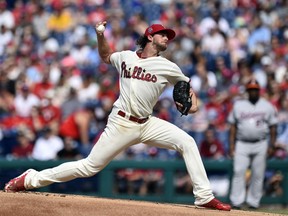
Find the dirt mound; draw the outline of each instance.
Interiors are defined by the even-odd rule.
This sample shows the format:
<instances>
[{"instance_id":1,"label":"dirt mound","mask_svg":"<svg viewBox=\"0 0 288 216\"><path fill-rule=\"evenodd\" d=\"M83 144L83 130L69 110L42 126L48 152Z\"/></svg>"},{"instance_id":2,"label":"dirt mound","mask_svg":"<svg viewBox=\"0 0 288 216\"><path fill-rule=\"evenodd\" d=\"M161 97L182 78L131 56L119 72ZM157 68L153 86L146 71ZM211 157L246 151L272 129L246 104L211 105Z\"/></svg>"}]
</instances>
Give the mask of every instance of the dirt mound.
<instances>
[{"instance_id":1,"label":"dirt mound","mask_svg":"<svg viewBox=\"0 0 288 216\"><path fill-rule=\"evenodd\" d=\"M240 216L273 216L277 214L258 212L254 212L234 210L226 212L215 210L199 209L191 205L168 204L138 201L110 199L86 196L45 193L34 192L16 193L10 193L0 192L0 200L1 204L0 213L1 216L44 216L68 216L86 216L90 215L105 216L164 216L173 215L182 216L186 215L193 216L206 216L210 215L217 216Z\"/></svg>"}]
</instances>

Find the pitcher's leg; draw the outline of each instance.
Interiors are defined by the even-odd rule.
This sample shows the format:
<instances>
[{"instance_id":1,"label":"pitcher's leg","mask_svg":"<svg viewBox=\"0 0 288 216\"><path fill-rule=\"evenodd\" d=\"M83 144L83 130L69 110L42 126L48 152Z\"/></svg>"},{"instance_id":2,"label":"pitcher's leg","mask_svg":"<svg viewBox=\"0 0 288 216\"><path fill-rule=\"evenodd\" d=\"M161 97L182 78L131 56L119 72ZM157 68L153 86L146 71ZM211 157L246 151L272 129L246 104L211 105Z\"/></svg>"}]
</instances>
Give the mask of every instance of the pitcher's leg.
<instances>
[{"instance_id":1,"label":"pitcher's leg","mask_svg":"<svg viewBox=\"0 0 288 216\"><path fill-rule=\"evenodd\" d=\"M43 170L39 172L38 171L32 170L28 173L25 179L25 183L24 184L26 189L30 189L42 187L49 185L56 182L64 182L72 180L76 178L85 177L89 177L94 175L102 169L102 166L96 167L86 158L78 161L68 162L62 164L53 168Z\"/></svg>"},{"instance_id":2,"label":"pitcher's leg","mask_svg":"<svg viewBox=\"0 0 288 216\"><path fill-rule=\"evenodd\" d=\"M136 131L134 127L136 125L127 125L126 124L124 128L121 124L109 124L104 131L95 145L87 158L77 161L70 162L64 163L56 167L50 169L46 169L39 172L33 170L28 173L25 179L25 188L28 189L37 188L41 187L46 186L55 182L63 182L72 180L76 178L80 178L89 177L94 175L104 168L114 157L124 149L129 146L138 142L139 132ZM123 130L126 130L125 136L123 136Z\"/></svg>"},{"instance_id":3,"label":"pitcher's leg","mask_svg":"<svg viewBox=\"0 0 288 216\"><path fill-rule=\"evenodd\" d=\"M193 187L193 191L195 198L195 204L200 205L204 204L208 202L214 198L206 172L201 158L199 152L198 148L193 138L185 132L174 125L168 122L161 120L157 118L153 117L145 127L142 134L142 142L152 145L164 148L172 149L176 150L182 154L187 168L188 173L192 181Z\"/></svg>"},{"instance_id":4,"label":"pitcher's leg","mask_svg":"<svg viewBox=\"0 0 288 216\"><path fill-rule=\"evenodd\" d=\"M214 198L213 194L212 196L212 191L209 180L208 178L197 146L193 139L188 142L186 142L190 139L188 139L189 135L187 135L188 137L184 139L183 140L181 144L180 143L182 150L182 155L184 159L187 169L188 172L192 181L193 188L193 192L195 196L195 205L201 205L208 202Z\"/></svg>"}]
</instances>

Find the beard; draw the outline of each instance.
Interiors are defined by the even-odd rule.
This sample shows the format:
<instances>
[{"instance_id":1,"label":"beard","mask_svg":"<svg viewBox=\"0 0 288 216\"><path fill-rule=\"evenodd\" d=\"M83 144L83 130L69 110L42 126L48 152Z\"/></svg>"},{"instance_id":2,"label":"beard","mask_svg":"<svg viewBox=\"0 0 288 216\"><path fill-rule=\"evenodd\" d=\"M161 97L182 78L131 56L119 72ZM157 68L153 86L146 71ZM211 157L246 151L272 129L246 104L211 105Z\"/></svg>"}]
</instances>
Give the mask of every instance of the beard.
<instances>
[{"instance_id":1,"label":"beard","mask_svg":"<svg viewBox=\"0 0 288 216\"><path fill-rule=\"evenodd\" d=\"M256 103L259 99L260 98L259 95L256 94L254 95L255 94L251 95L253 94L249 95L249 100L252 104L256 104Z\"/></svg>"},{"instance_id":2,"label":"beard","mask_svg":"<svg viewBox=\"0 0 288 216\"><path fill-rule=\"evenodd\" d=\"M166 50L167 48L167 44L165 43L166 44L161 44L157 42L154 41L153 44L158 51L161 52Z\"/></svg>"}]
</instances>

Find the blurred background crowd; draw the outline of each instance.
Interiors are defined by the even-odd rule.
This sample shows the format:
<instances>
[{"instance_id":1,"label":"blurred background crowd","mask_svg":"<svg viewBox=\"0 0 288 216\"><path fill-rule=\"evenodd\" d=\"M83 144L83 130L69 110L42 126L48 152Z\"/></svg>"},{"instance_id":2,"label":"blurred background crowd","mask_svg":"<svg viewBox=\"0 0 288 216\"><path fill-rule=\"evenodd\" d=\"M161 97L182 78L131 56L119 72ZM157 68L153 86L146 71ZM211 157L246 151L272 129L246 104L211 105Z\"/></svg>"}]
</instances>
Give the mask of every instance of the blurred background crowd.
<instances>
[{"instance_id":1,"label":"blurred background crowd","mask_svg":"<svg viewBox=\"0 0 288 216\"><path fill-rule=\"evenodd\" d=\"M171 42L167 51L163 55L181 67L184 74L191 78L191 84L199 99L199 113L182 118L175 108L172 93L173 86L168 87L161 96L154 110L154 115L171 122L182 128L194 137L204 158L222 159L226 157L229 146L227 117L235 100L245 97L245 84L251 77L255 77L261 85L261 95L273 103L278 112L278 144L284 147L274 157L285 158L288 141L288 1L284 0L115 0L0 0L0 156L8 158L33 158L39 160L48 160L60 158L69 159L78 159L86 156L103 130L112 105L118 95L118 75L115 69L100 61L94 27L97 22L107 20L108 24L105 33L110 45L114 51L137 49L135 41L151 23L160 23L176 31L177 37ZM117 158L136 159L150 158L167 159L176 159L180 156L174 151L158 149L140 144L128 149ZM156 172L154 178L161 178L161 172ZM119 177L130 174L119 171Z\"/></svg>"}]
</instances>

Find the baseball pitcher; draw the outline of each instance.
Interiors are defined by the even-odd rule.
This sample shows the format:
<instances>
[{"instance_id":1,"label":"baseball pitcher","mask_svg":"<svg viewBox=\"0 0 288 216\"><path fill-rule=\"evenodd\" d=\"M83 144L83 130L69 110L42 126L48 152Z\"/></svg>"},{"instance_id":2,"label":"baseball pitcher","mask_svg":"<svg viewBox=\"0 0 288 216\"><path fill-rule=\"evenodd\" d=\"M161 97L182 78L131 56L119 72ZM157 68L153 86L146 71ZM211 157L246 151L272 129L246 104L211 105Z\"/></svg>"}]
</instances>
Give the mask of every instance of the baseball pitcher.
<instances>
[{"instance_id":1,"label":"baseball pitcher","mask_svg":"<svg viewBox=\"0 0 288 216\"><path fill-rule=\"evenodd\" d=\"M153 146L169 149L174 149L182 154L193 184L193 190L195 198L195 205L202 207L228 211L231 209L230 205L222 203L214 197L196 144L193 138L176 126L168 122L152 116L153 108L162 92L169 83L175 85L174 94L173 93L177 109L184 115L197 112L197 99L189 85L189 78L184 75L176 64L162 57L160 53L166 50L169 41L175 37L174 30L166 28L159 24L154 24L148 27L143 35L138 39L137 43L141 48L136 51L131 51L127 50L113 53L106 40L104 34L106 22L101 22L95 26L97 37L99 54L104 62L108 64L112 64L117 70L119 74L120 94L118 99L114 104L105 129L101 136L91 151L87 158L78 161L65 163L56 167L40 171L30 169L18 177L13 179L6 184L5 191L10 192L14 192L46 186L55 182L63 182L78 178L93 176L101 170L119 153L130 146L139 143L144 143Z\"/></svg>"}]
</instances>

